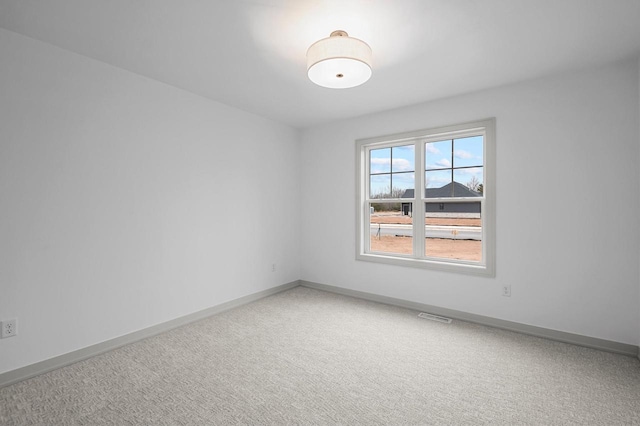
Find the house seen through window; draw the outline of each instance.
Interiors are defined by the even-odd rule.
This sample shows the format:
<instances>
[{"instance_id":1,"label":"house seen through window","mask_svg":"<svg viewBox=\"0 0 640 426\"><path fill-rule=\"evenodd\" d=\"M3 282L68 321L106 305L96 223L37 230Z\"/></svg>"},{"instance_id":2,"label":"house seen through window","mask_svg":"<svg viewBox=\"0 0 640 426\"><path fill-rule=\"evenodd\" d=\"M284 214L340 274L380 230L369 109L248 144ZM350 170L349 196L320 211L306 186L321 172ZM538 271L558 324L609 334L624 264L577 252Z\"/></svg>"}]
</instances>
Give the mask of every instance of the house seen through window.
<instances>
[{"instance_id":1,"label":"house seen through window","mask_svg":"<svg viewBox=\"0 0 640 426\"><path fill-rule=\"evenodd\" d=\"M494 119L479 122L388 137L357 141L358 175L358 259L486 274L493 274L493 193Z\"/></svg>"}]
</instances>

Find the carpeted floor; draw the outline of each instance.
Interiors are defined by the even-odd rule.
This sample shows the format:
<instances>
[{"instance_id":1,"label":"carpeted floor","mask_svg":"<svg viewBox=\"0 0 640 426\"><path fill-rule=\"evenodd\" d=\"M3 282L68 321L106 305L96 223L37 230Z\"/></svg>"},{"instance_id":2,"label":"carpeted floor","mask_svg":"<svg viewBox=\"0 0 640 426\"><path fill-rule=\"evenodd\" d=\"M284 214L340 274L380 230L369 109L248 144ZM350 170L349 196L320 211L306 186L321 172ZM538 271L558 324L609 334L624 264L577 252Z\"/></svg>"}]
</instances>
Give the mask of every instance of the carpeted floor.
<instances>
[{"instance_id":1,"label":"carpeted floor","mask_svg":"<svg viewBox=\"0 0 640 426\"><path fill-rule=\"evenodd\" d=\"M640 361L636 358L608 353L458 321L448 325L417 318L418 312L299 287L239 308L14 385L0 389L0 424L5 425L97 425L270 424L413 425L446 424L539 425L556 424L597 425L640 424Z\"/></svg>"}]
</instances>

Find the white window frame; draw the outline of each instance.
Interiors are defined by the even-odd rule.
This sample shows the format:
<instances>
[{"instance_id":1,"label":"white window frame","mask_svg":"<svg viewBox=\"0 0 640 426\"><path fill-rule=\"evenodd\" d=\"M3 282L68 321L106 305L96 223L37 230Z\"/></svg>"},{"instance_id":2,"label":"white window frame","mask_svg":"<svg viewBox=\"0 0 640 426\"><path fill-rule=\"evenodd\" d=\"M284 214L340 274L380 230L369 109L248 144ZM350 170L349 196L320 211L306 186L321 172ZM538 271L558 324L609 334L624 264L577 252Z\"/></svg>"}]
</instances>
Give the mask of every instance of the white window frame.
<instances>
[{"instance_id":1,"label":"white window frame","mask_svg":"<svg viewBox=\"0 0 640 426\"><path fill-rule=\"evenodd\" d=\"M356 259L364 261L472 274L476 275L495 276L495 179L496 171L495 156L495 118L466 123L373 138L356 140L356 209L357 213L356 242ZM438 258L429 258L425 256L425 232L424 221L413 220L413 255L389 253L370 252L370 203L387 202L413 202L413 218L425 217L425 202L450 202L473 201L481 203L482 245L482 258L480 262ZM458 197L451 199L425 198L425 176L424 151L425 143L458 138L474 135L483 135L483 197L463 198ZM414 198L382 199L371 199L369 188L370 183L369 158L369 150L411 144L415 145L415 179Z\"/></svg>"}]
</instances>

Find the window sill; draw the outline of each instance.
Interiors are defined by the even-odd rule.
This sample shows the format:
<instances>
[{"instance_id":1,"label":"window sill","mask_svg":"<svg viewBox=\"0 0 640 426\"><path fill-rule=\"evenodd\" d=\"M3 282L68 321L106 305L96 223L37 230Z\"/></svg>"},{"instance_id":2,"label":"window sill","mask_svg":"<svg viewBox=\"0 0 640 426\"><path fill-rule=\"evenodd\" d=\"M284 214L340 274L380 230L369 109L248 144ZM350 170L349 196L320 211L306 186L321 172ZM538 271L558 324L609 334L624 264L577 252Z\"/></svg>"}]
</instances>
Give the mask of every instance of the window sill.
<instances>
[{"instance_id":1,"label":"window sill","mask_svg":"<svg viewBox=\"0 0 640 426\"><path fill-rule=\"evenodd\" d=\"M386 255L378 253L357 253L356 260L393 265L450 272L461 273L480 276L491 277L495 277L494 268L487 265L475 264L447 259L442 261L427 259L419 259L407 257L399 257L396 255Z\"/></svg>"}]
</instances>

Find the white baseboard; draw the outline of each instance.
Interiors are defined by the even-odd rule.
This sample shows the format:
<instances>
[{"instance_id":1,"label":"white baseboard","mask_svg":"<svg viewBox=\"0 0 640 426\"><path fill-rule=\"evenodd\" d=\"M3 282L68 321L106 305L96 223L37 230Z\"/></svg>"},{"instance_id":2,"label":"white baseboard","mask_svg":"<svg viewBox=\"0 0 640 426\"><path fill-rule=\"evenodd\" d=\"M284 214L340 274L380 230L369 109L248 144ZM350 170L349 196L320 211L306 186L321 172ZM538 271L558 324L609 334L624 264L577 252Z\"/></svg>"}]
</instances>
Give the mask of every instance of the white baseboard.
<instances>
[{"instance_id":1,"label":"white baseboard","mask_svg":"<svg viewBox=\"0 0 640 426\"><path fill-rule=\"evenodd\" d=\"M178 318L103 342L20 368L0 374L0 388L92 357L170 330L205 318L255 301L263 298L299 286L299 280L255 293L227 302Z\"/></svg>"},{"instance_id":2,"label":"white baseboard","mask_svg":"<svg viewBox=\"0 0 640 426\"><path fill-rule=\"evenodd\" d=\"M300 280L300 285L311 288L377 302L430 313L451 318L516 332L557 341L601 350L640 358L640 354L638 346L585 336L498 319L430 305L353 290L308 281Z\"/></svg>"},{"instance_id":3,"label":"white baseboard","mask_svg":"<svg viewBox=\"0 0 640 426\"><path fill-rule=\"evenodd\" d=\"M141 330L27 366L0 374L0 388L89 358L202 319L258 300L298 286L302 286L315 289L420 311L424 311L451 318L563 342L640 358L640 352L637 346L533 326L518 323L399 299L302 280L298 280L255 293Z\"/></svg>"}]
</instances>

